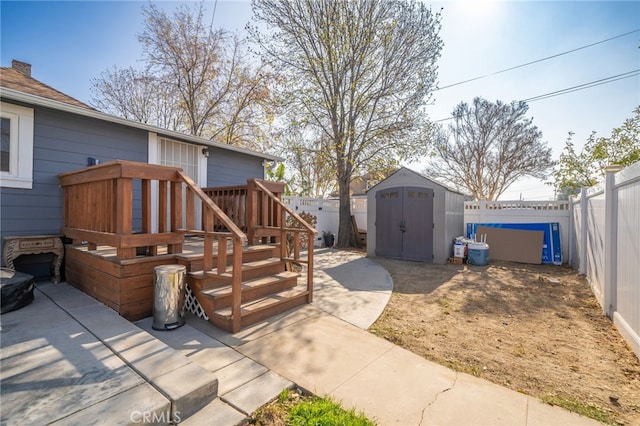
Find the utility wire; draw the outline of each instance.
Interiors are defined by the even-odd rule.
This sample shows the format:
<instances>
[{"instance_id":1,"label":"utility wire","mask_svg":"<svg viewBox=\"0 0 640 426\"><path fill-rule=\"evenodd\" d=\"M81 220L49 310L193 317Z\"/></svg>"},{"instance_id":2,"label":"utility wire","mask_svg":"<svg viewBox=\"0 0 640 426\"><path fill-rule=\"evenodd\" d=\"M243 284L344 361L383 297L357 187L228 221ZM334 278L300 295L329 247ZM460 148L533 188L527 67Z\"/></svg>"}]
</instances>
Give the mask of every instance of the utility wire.
<instances>
[{"instance_id":1,"label":"utility wire","mask_svg":"<svg viewBox=\"0 0 640 426\"><path fill-rule=\"evenodd\" d=\"M640 75L640 69L635 69L635 70L593 81L579 85L532 97L522 100L528 103L566 94L573 92L590 88L624 79L634 77ZM454 119L454 116L432 121L434 123L446 121Z\"/></svg>"},{"instance_id":2,"label":"utility wire","mask_svg":"<svg viewBox=\"0 0 640 426\"><path fill-rule=\"evenodd\" d=\"M576 91L598 86L604 84L610 83L616 81L640 75L640 68L632 71L625 73L594 81L580 85L564 89L533 97L522 100L525 102L532 102L569 93Z\"/></svg>"},{"instance_id":3,"label":"utility wire","mask_svg":"<svg viewBox=\"0 0 640 426\"><path fill-rule=\"evenodd\" d=\"M508 68L488 74L483 75L448 85L434 89L436 91L460 85L506 72L544 61L568 54L600 44L619 38L635 33L640 32L640 28L632 31L590 44L567 51L557 54Z\"/></svg>"}]
</instances>

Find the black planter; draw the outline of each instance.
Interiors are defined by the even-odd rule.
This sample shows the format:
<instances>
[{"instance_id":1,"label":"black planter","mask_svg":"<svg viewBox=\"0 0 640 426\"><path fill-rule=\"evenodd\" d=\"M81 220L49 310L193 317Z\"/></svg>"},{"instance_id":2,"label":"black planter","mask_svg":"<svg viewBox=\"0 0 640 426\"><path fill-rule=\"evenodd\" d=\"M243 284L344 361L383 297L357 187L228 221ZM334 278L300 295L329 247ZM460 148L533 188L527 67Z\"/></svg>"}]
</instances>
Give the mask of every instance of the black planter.
<instances>
[{"instance_id":1,"label":"black planter","mask_svg":"<svg viewBox=\"0 0 640 426\"><path fill-rule=\"evenodd\" d=\"M326 247L333 247L335 240L335 236L332 234L326 234L328 235L324 235L324 242Z\"/></svg>"}]
</instances>

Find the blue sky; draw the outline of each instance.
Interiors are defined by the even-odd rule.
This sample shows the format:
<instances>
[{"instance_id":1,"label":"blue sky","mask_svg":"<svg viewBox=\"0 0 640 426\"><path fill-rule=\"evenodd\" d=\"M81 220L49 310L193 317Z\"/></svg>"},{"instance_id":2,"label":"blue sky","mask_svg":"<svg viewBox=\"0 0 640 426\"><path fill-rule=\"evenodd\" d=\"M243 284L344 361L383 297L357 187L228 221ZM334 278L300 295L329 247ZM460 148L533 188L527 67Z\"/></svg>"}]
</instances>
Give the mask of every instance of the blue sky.
<instances>
[{"instance_id":1,"label":"blue sky","mask_svg":"<svg viewBox=\"0 0 640 426\"><path fill-rule=\"evenodd\" d=\"M640 28L640 1L510 1L506 2L469 0L454 2L428 2L435 12L443 8L442 37L445 44L439 64L439 84L444 86L577 48ZM15 2L1 1L0 6L1 65L9 67L13 58L33 64L32 75L37 79L84 102L90 102L91 79L113 65L124 67L140 65L141 50L136 37L144 25L140 11L144 2L130 1L88 2ZM471 102L475 95L506 102L525 99L635 70L640 68L640 31L631 35L536 64L435 92L433 105L427 107L432 120L447 118L455 106L462 101ZM606 137L614 127L619 127L640 102L640 77L635 77L531 103L529 113L558 158L569 131L575 132L574 140L580 148L592 130ZM214 26L241 32L251 15L250 3L246 1L220 1L205 3L210 15L215 10ZM508 199L544 200L553 196L553 190L538 180L527 179L513 185L501 198ZM420 161L406 165L421 172L426 162ZM176 6L176 2L159 2L160 7L170 10Z\"/></svg>"}]
</instances>

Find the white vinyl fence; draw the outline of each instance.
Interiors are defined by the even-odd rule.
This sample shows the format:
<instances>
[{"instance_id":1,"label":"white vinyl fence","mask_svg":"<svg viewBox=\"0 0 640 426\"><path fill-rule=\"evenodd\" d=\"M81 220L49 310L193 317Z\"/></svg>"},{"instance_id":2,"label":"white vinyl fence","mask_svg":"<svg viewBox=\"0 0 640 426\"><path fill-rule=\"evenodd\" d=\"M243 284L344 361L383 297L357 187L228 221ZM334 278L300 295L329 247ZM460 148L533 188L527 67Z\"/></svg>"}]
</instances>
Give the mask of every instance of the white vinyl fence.
<instances>
[{"instance_id":1,"label":"white vinyl fence","mask_svg":"<svg viewBox=\"0 0 640 426\"><path fill-rule=\"evenodd\" d=\"M464 212L464 224L465 232L468 223L543 223L558 222L560 227L562 254L563 263L568 260L570 241L569 243L570 215L568 201L466 201Z\"/></svg>"},{"instance_id":2,"label":"white vinyl fence","mask_svg":"<svg viewBox=\"0 0 640 426\"><path fill-rule=\"evenodd\" d=\"M464 228L460 230L460 236L465 233L467 223L541 223L556 222L560 223L563 262L567 262L581 273L586 275L595 296L606 314L611 318L623 337L628 341L636 354L640 358L640 162L621 171L611 170L604 183L582 191L580 196L569 201L528 201L464 202ZM316 246L322 246L322 232L338 233L338 199L320 199L291 196L283 196L283 201L297 212L305 211L318 217ZM367 230L367 198L353 198L351 202L351 210L356 219L359 229Z\"/></svg>"},{"instance_id":3,"label":"white vinyl fence","mask_svg":"<svg viewBox=\"0 0 640 426\"><path fill-rule=\"evenodd\" d=\"M313 198L294 196L282 196L282 201L297 213L306 212L312 214L317 217L317 222L316 229L318 233L315 246L319 247L323 244L322 240L323 232L332 233L337 237L339 224L339 199L333 199ZM355 216L357 225L360 230L366 230L367 226L367 198L351 198L351 214Z\"/></svg>"},{"instance_id":4,"label":"white vinyl fence","mask_svg":"<svg viewBox=\"0 0 640 426\"><path fill-rule=\"evenodd\" d=\"M640 161L623 170L612 166L609 170L604 183L582 191L580 196L571 201L572 230L570 252L570 263L581 273L585 274L598 301L607 315L613 320L614 324L633 349L636 355L640 358Z\"/></svg>"}]
</instances>

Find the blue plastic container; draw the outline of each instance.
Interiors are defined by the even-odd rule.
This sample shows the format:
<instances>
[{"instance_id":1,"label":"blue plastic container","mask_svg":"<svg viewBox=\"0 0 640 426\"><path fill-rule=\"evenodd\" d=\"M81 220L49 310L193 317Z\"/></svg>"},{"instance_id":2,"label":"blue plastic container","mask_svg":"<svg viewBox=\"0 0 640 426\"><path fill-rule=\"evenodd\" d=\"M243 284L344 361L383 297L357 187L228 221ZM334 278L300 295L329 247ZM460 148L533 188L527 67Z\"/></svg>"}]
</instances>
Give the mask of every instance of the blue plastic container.
<instances>
[{"instance_id":1,"label":"blue plastic container","mask_svg":"<svg viewBox=\"0 0 640 426\"><path fill-rule=\"evenodd\" d=\"M473 243L468 245L468 252L467 263L473 265L484 266L488 264L489 258L489 248L488 244L484 243Z\"/></svg>"}]
</instances>

